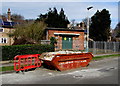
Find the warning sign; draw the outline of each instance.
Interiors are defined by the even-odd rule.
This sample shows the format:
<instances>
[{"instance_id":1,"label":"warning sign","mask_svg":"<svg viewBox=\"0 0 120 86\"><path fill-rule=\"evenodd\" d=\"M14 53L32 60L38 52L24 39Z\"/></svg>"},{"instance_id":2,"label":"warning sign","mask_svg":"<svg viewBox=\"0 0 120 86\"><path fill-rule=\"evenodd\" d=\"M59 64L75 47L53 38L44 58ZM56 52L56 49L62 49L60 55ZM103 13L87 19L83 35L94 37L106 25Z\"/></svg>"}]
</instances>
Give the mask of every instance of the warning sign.
<instances>
[{"instance_id":1,"label":"warning sign","mask_svg":"<svg viewBox=\"0 0 120 86\"><path fill-rule=\"evenodd\" d=\"M65 40L68 38L64 37L64 41Z\"/></svg>"}]
</instances>

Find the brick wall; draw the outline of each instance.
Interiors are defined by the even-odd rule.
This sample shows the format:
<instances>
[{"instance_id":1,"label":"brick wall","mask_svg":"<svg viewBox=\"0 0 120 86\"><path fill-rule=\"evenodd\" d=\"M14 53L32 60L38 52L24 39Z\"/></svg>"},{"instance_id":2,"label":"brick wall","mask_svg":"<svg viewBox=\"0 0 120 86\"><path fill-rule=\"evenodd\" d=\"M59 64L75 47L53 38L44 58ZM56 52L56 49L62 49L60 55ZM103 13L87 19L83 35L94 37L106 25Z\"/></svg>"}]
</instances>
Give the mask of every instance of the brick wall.
<instances>
[{"instance_id":1,"label":"brick wall","mask_svg":"<svg viewBox=\"0 0 120 86\"><path fill-rule=\"evenodd\" d=\"M73 42L73 47L72 45L74 51L75 50L84 50L84 32L82 31L77 31L79 30L75 31L67 31L69 30L66 31L62 30L64 31L60 30L47 30L47 40L50 40L51 37L55 37L57 40L57 44L54 46L57 46L56 50L61 50L62 48L62 35L54 35L54 33L68 33L81 34L78 36L72 36Z\"/></svg>"}]
</instances>

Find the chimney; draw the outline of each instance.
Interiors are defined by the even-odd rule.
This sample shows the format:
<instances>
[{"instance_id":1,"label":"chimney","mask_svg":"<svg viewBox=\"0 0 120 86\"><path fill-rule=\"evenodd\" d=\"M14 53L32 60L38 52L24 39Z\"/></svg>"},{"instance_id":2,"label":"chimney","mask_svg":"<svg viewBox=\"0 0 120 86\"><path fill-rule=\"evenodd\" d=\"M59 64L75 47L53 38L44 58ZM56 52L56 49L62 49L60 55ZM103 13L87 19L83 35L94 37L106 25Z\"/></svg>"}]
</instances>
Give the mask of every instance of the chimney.
<instances>
[{"instance_id":1,"label":"chimney","mask_svg":"<svg viewBox=\"0 0 120 86\"><path fill-rule=\"evenodd\" d=\"M9 7L8 9L8 13L7 11L8 16L7 21L10 22L11 22L11 12Z\"/></svg>"},{"instance_id":2,"label":"chimney","mask_svg":"<svg viewBox=\"0 0 120 86\"><path fill-rule=\"evenodd\" d=\"M84 22L82 22L82 28L84 31L85 26Z\"/></svg>"},{"instance_id":3,"label":"chimney","mask_svg":"<svg viewBox=\"0 0 120 86\"><path fill-rule=\"evenodd\" d=\"M83 31L85 29L85 25L84 22L82 22L81 21L80 26Z\"/></svg>"}]
</instances>

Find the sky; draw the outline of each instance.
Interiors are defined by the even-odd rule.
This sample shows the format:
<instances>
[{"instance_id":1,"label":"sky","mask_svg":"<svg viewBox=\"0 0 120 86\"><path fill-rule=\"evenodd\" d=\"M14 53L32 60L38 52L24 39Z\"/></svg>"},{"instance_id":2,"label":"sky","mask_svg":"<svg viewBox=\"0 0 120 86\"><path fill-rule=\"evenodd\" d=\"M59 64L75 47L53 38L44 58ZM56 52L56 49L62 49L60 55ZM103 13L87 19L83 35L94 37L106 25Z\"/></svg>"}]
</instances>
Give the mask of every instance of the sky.
<instances>
[{"instance_id":1,"label":"sky","mask_svg":"<svg viewBox=\"0 0 120 86\"><path fill-rule=\"evenodd\" d=\"M13 14L16 13L14 14L19 14L23 16L24 16L25 19L34 19L38 18L38 15L47 13L49 8L51 8L56 7L58 11L59 12L61 8L63 8L67 17L68 17L69 21L73 20L74 19L76 20L74 21L78 23L81 22L84 18L93 16L96 12L97 10L101 11L103 9L107 9L111 15L111 27L113 30L116 26L118 22L118 1L116 0L106 0L106 3L105 0L101 0L101 2L93 0L89 1L88 0L84 0L84 3L83 1L73 0L75 1L71 0L65 0L67 1L60 0L62 1L58 0L55 1L51 0L44 0L46 1L40 0L42 1L34 0L28 0L30 1L24 0L20 0L22 1L16 0L6 0L2 1L2 3L0 3L2 9L0 10L0 14L6 13L9 7L11 9L11 13ZM93 8L88 11L87 8L91 6L93 6Z\"/></svg>"}]
</instances>

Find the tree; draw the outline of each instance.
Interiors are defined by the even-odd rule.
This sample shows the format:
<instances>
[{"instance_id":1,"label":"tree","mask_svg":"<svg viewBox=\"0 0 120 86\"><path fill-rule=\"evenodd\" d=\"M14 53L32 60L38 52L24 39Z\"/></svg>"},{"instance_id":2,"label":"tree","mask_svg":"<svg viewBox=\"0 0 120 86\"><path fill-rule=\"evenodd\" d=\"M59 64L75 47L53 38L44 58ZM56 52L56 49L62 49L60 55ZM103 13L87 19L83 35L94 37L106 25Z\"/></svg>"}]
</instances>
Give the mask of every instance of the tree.
<instances>
[{"instance_id":1,"label":"tree","mask_svg":"<svg viewBox=\"0 0 120 86\"><path fill-rule=\"evenodd\" d=\"M82 20L84 23L85 29L87 29L87 25L88 19L87 17ZM91 18L89 18L89 25L91 25Z\"/></svg>"},{"instance_id":2,"label":"tree","mask_svg":"<svg viewBox=\"0 0 120 86\"><path fill-rule=\"evenodd\" d=\"M0 15L3 21L7 21L7 14L6 13L2 13L4 14Z\"/></svg>"},{"instance_id":3,"label":"tree","mask_svg":"<svg viewBox=\"0 0 120 86\"><path fill-rule=\"evenodd\" d=\"M18 23L24 22L24 16L23 16L19 14L12 14L11 16L11 20L15 22L20 22ZM8 14L4 13L0 16L2 16L3 21L7 21L7 15Z\"/></svg>"},{"instance_id":4,"label":"tree","mask_svg":"<svg viewBox=\"0 0 120 86\"><path fill-rule=\"evenodd\" d=\"M66 28L68 27L66 26L70 23L65 14L63 8L61 8L61 12L60 10L59 15L58 25L60 25L57 27Z\"/></svg>"},{"instance_id":5,"label":"tree","mask_svg":"<svg viewBox=\"0 0 120 86\"><path fill-rule=\"evenodd\" d=\"M110 27L111 21L109 11L105 9L104 9L101 11L97 10L97 11L91 18L90 33L90 38L91 38L95 41L107 41L109 39L110 33Z\"/></svg>"},{"instance_id":6,"label":"tree","mask_svg":"<svg viewBox=\"0 0 120 86\"><path fill-rule=\"evenodd\" d=\"M55 37L51 37L50 39L50 43L53 47L55 43L56 45L57 43L57 39L56 41Z\"/></svg>"},{"instance_id":7,"label":"tree","mask_svg":"<svg viewBox=\"0 0 120 86\"><path fill-rule=\"evenodd\" d=\"M86 16L86 19L85 17L80 24L80 26L82 26L82 22L84 23L84 29L87 29L87 25L88 19ZM91 25L91 18L89 18L89 25Z\"/></svg>"},{"instance_id":8,"label":"tree","mask_svg":"<svg viewBox=\"0 0 120 86\"><path fill-rule=\"evenodd\" d=\"M20 22L24 21L24 17L22 15L18 14L12 14L11 16L11 20L15 22Z\"/></svg>"},{"instance_id":9,"label":"tree","mask_svg":"<svg viewBox=\"0 0 120 86\"><path fill-rule=\"evenodd\" d=\"M65 14L64 15L64 11L62 7L61 10L58 14L58 11L57 10L54 6L53 10L50 8L49 7L48 13L44 14L40 14L39 16L40 17L35 20L38 21L42 21L46 23L48 27L61 28L65 28L68 26L66 25L70 23L69 22Z\"/></svg>"},{"instance_id":10,"label":"tree","mask_svg":"<svg viewBox=\"0 0 120 86\"><path fill-rule=\"evenodd\" d=\"M44 36L44 29L46 28L46 24L43 22L26 22L25 24L21 25L19 25L15 26L16 30L12 33L8 35L11 36L15 38L15 42L17 40L18 42L19 38L21 40L22 38L25 42L30 43L30 42L33 43L39 43L41 39L42 40Z\"/></svg>"},{"instance_id":11,"label":"tree","mask_svg":"<svg viewBox=\"0 0 120 86\"><path fill-rule=\"evenodd\" d=\"M114 33L115 37L120 37L120 22L119 22L114 30Z\"/></svg>"}]
</instances>

